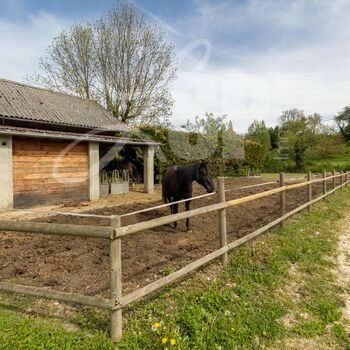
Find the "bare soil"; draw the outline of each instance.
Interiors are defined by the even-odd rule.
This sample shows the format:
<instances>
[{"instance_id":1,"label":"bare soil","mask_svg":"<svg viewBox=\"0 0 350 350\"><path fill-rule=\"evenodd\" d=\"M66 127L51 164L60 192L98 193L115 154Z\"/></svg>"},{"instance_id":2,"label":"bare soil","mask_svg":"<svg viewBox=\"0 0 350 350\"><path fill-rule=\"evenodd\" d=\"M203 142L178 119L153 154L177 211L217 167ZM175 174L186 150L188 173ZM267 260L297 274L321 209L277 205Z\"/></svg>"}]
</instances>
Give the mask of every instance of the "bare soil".
<instances>
[{"instance_id":1,"label":"bare soil","mask_svg":"<svg viewBox=\"0 0 350 350\"><path fill-rule=\"evenodd\" d=\"M108 265L109 245L107 240L48 236L6 232L0 232L0 280L36 286L46 286L59 290L82 293L88 295L108 295L109 270ZM128 236L122 239L123 285L124 292L128 292L151 282L160 277L193 261L218 248L219 243L218 230L218 213L211 213L191 219L192 233L185 232L185 222L179 222L177 230L169 225ZM279 217L279 194L244 204L227 210L228 238L230 242L249 233ZM104 199L91 205L84 203L61 207L60 211L86 212L103 215L122 214L162 204L159 186L153 195L148 195L136 191L118 198ZM67 223L108 226L108 219L89 217L75 217L56 215L41 217L31 214L31 220L43 222ZM126 225L148 220L169 214L169 208L164 208L123 218L122 224ZM306 201L307 195L306 188L288 191L286 195L286 211L292 210ZM237 198L276 187L278 184L246 189L239 189L226 194L227 199ZM239 178L226 180L225 188L233 188L262 182L259 178L252 179ZM193 201L191 209L215 203L217 198L213 196ZM321 193L321 185L315 183L313 187L314 195ZM195 184L194 195L203 194L204 190ZM184 210L182 205L179 210Z\"/></svg>"}]
</instances>

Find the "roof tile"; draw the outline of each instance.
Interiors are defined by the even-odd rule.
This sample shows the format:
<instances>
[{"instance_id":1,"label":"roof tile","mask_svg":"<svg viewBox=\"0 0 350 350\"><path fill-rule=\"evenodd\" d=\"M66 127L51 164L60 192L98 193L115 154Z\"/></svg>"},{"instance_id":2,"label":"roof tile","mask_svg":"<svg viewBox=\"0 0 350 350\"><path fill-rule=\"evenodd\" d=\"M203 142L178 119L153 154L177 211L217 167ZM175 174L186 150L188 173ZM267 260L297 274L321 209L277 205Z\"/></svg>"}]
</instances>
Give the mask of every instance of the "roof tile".
<instances>
[{"instance_id":1,"label":"roof tile","mask_svg":"<svg viewBox=\"0 0 350 350\"><path fill-rule=\"evenodd\" d=\"M0 79L0 116L43 122L50 124L58 124L108 131L114 131L131 132L132 130L125 124L116 119L112 114L102 107L95 101L63 93L23 84L11 81Z\"/></svg>"}]
</instances>

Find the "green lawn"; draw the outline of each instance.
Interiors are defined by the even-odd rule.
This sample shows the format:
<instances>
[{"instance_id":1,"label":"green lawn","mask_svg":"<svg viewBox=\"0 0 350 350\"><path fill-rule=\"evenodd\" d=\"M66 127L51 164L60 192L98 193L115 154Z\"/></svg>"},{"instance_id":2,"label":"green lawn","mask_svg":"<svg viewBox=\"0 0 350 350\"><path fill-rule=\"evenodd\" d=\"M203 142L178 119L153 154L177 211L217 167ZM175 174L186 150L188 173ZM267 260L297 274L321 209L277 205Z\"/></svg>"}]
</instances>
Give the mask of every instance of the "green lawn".
<instances>
[{"instance_id":1,"label":"green lawn","mask_svg":"<svg viewBox=\"0 0 350 350\"><path fill-rule=\"evenodd\" d=\"M317 349L350 349L350 342L346 331L347 323L340 318L343 302L341 298L342 289L337 285L332 271L336 266L334 259L337 247L337 237L343 216L350 209L350 188L347 188L315 206L311 212L304 212L289 220L282 229L277 228L257 240L230 253L228 266L223 271L217 261L174 286L169 286L149 300L139 302L126 310L125 333L123 341L114 346L107 337L108 316L106 312L87 307L64 308L61 304L5 294L0 294L0 349L12 350L45 349L179 349L288 349L290 344L300 344L300 350L308 341L313 340ZM175 341L174 345L169 344L171 339ZM159 322L159 327L151 327ZM68 331L75 328L79 330Z\"/></svg>"}]
</instances>

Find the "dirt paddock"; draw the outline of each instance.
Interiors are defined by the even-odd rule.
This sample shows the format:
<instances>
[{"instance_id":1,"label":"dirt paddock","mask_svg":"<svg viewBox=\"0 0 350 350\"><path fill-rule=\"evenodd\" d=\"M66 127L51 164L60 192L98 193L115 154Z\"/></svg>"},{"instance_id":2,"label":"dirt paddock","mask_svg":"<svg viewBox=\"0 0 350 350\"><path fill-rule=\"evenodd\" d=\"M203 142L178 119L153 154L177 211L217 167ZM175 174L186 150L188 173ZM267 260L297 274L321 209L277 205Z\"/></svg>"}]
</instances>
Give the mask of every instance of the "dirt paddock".
<instances>
[{"instance_id":1,"label":"dirt paddock","mask_svg":"<svg viewBox=\"0 0 350 350\"><path fill-rule=\"evenodd\" d=\"M92 295L108 296L109 272L108 264L109 246L107 240L33 235L20 233L0 232L0 280L36 286L45 286L60 290ZM131 235L122 239L123 293L145 285L217 249L219 244L218 225L218 212L207 214L191 219L192 233L185 232L185 222L179 222L177 230L169 225ZM227 218L228 240L230 242L249 233L279 217L279 194L249 203L228 209ZM122 197L123 203L110 201L107 207L98 206L90 208L87 203L74 205L75 211L82 211L103 215L122 214L161 204L160 189L156 188L154 195L147 195L139 193L131 193L126 197ZM108 226L108 219L89 217L53 216L32 218L34 221ZM123 218L122 226L148 220L169 214L169 208L160 209ZM306 202L307 195L306 188L286 192L286 210L289 211ZM227 199L237 198L276 187L277 185L236 190L226 194ZM260 179L237 179L227 179L225 185L227 189L262 182ZM217 198L213 196L193 201L191 209L215 203ZM322 185L316 183L313 187L313 196L320 194ZM196 185L194 195L204 193L203 189ZM60 211L68 211L63 206ZM146 196L148 201L140 200ZM180 205L180 211L185 209Z\"/></svg>"}]
</instances>

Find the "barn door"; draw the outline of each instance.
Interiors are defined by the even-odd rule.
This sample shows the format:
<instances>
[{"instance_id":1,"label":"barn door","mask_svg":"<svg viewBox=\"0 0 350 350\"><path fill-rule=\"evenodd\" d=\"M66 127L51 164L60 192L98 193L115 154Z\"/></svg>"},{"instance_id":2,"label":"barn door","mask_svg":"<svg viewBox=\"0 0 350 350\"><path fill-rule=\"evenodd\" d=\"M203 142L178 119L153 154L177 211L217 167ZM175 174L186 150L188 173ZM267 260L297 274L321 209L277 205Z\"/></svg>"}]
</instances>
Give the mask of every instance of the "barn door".
<instances>
[{"instance_id":1,"label":"barn door","mask_svg":"<svg viewBox=\"0 0 350 350\"><path fill-rule=\"evenodd\" d=\"M81 143L71 147L69 142L63 141L31 138L13 137L13 175L14 197L14 206L18 208L42 204L58 204L73 200L76 201L88 199L88 154L87 143Z\"/></svg>"}]
</instances>

